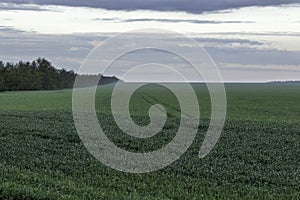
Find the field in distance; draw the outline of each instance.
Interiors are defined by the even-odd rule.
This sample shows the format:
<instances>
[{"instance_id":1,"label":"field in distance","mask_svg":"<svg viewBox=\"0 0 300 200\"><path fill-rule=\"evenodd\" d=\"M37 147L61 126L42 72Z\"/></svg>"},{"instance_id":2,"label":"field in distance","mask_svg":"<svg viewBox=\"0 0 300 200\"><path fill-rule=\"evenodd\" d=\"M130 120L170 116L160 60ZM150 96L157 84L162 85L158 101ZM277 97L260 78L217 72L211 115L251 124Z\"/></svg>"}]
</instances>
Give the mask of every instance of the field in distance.
<instances>
[{"instance_id":1,"label":"field in distance","mask_svg":"<svg viewBox=\"0 0 300 200\"><path fill-rule=\"evenodd\" d=\"M283 199L300 199L300 169L300 87L296 85L272 84L226 84L227 100L227 118L223 133L217 145L211 153L203 159L198 159L198 152L209 124L210 110L210 97L204 84L193 84L194 88L198 97L201 114L201 120L197 137L186 153L178 160L163 170L145 174L129 174L116 171L105 166L90 155L81 142L74 126L72 115L72 90L15 92L0 93L0 199L127 199ZM96 95L96 109L98 113L98 118L107 136L120 147L135 152L148 152L159 148L170 142L176 133L180 117L180 109L179 104L174 95L165 88L155 85L146 86L138 90L131 98L130 110L132 117L137 124L145 125L149 122L148 111L151 105L159 103L165 107L168 113L168 119L163 130L153 138L145 139L136 139L125 134L115 125L110 108L110 101L112 85L100 86Z\"/></svg>"}]
</instances>

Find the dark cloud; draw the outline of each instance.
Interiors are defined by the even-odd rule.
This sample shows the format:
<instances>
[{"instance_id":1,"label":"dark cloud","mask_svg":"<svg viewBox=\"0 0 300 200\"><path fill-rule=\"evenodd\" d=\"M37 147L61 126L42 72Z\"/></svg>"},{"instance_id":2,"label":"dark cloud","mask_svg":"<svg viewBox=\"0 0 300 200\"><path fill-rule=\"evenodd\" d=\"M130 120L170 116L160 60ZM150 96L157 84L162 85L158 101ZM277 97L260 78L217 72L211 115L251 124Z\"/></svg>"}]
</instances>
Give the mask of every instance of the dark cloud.
<instances>
[{"instance_id":1,"label":"dark cloud","mask_svg":"<svg viewBox=\"0 0 300 200\"><path fill-rule=\"evenodd\" d=\"M183 22L199 24L215 24L232 23L253 23L255 22L241 21L223 21L205 20L192 20L174 19L126 19L128 20L123 20L123 22L140 22L153 21L157 22L174 23Z\"/></svg>"},{"instance_id":2,"label":"dark cloud","mask_svg":"<svg viewBox=\"0 0 300 200\"><path fill-rule=\"evenodd\" d=\"M93 41L101 41L105 39L105 36L100 36L94 35L92 36L88 34L84 35L53 35L39 34L32 32L26 32L7 27L0 27L0 60L7 62L17 62L21 60L33 60L39 57L44 57L50 60L52 63L58 67L77 70L85 57L94 47Z\"/></svg>"},{"instance_id":3,"label":"dark cloud","mask_svg":"<svg viewBox=\"0 0 300 200\"><path fill-rule=\"evenodd\" d=\"M95 18L92 20L99 21L97 20L104 21L122 21L122 19L118 18Z\"/></svg>"},{"instance_id":4,"label":"dark cloud","mask_svg":"<svg viewBox=\"0 0 300 200\"><path fill-rule=\"evenodd\" d=\"M256 41L244 39L226 39L210 38L196 38L195 40L201 44L203 44L212 43L221 45L224 44L241 44L241 45L245 44L250 45L263 45L264 43Z\"/></svg>"},{"instance_id":5,"label":"dark cloud","mask_svg":"<svg viewBox=\"0 0 300 200\"><path fill-rule=\"evenodd\" d=\"M286 65L274 65L270 66L258 65L252 65L254 66L248 65L244 66L246 65L235 66L233 63L232 67L230 64L226 64L225 66L221 64L219 64L219 67L223 70L235 70L244 71L249 72L247 71L260 72L271 72L269 71L278 72L289 72L300 73L300 67L296 66Z\"/></svg>"},{"instance_id":6,"label":"dark cloud","mask_svg":"<svg viewBox=\"0 0 300 200\"><path fill-rule=\"evenodd\" d=\"M172 23L182 23L180 22L199 24L216 24L235 23L254 23L256 22L248 21L226 21L208 20L203 20L185 19L166 19L148 18L142 18L130 19L112 18L96 18L93 20L108 21L127 22L153 22Z\"/></svg>"},{"instance_id":7,"label":"dark cloud","mask_svg":"<svg viewBox=\"0 0 300 200\"><path fill-rule=\"evenodd\" d=\"M80 0L2 0L2 2L15 3L28 3L32 4L49 5L56 5L79 6L108 9L113 10L136 10L141 9L146 10L169 11L182 11L194 13L200 13L208 11L214 11L228 9L232 9L250 6L262 6L279 5L295 3L300 3L300 0L214 0L210 1L204 0L88 0L84 1Z\"/></svg>"},{"instance_id":8,"label":"dark cloud","mask_svg":"<svg viewBox=\"0 0 300 200\"><path fill-rule=\"evenodd\" d=\"M8 4L0 4L0 10L16 10L31 11L46 11L49 9L40 8L39 6L29 5L24 5Z\"/></svg>"},{"instance_id":9,"label":"dark cloud","mask_svg":"<svg viewBox=\"0 0 300 200\"><path fill-rule=\"evenodd\" d=\"M257 36L300 36L300 33L294 32L270 32L264 33L258 32L254 33L256 32L212 32L208 33L204 33L206 34L215 35L217 37L219 35L229 35L236 36L238 37L242 35L245 36L250 36L248 35Z\"/></svg>"},{"instance_id":10,"label":"dark cloud","mask_svg":"<svg viewBox=\"0 0 300 200\"><path fill-rule=\"evenodd\" d=\"M225 47L225 48L206 46L205 48L214 60L220 63L238 63L244 65L300 65L300 51L282 51L274 49L259 49L248 47Z\"/></svg>"}]
</instances>

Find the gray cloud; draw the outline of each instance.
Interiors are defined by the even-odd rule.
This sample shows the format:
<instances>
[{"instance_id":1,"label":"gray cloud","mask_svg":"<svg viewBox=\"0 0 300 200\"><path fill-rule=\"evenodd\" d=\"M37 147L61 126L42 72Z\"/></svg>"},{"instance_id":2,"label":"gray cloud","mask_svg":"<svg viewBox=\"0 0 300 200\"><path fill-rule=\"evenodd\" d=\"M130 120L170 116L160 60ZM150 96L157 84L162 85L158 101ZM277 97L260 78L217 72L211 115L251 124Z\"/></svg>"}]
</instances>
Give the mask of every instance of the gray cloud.
<instances>
[{"instance_id":1,"label":"gray cloud","mask_svg":"<svg viewBox=\"0 0 300 200\"><path fill-rule=\"evenodd\" d=\"M223 24L242 23L254 23L256 22L250 21L229 21L211 20L203 20L185 19L166 19L148 18L142 18L130 19L112 18L96 18L92 20L106 21L123 22L153 22L172 23L182 23L180 22L199 24Z\"/></svg>"},{"instance_id":2,"label":"gray cloud","mask_svg":"<svg viewBox=\"0 0 300 200\"><path fill-rule=\"evenodd\" d=\"M232 70L247 71L262 72L260 71L266 72L270 71L281 72L291 72L300 73L300 65L246 65L236 64L224 63L220 63L219 66L221 70Z\"/></svg>"},{"instance_id":3,"label":"gray cloud","mask_svg":"<svg viewBox=\"0 0 300 200\"><path fill-rule=\"evenodd\" d=\"M116 21L120 22L123 20L119 18L95 18L92 20L99 21L97 20L102 21Z\"/></svg>"},{"instance_id":4,"label":"gray cloud","mask_svg":"<svg viewBox=\"0 0 300 200\"><path fill-rule=\"evenodd\" d=\"M264 33L256 32L210 32L208 33L204 33L206 34L218 36L219 35L226 35L237 36L237 37L242 35L245 36L250 36L248 35L257 36L300 36L300 33L296 32L270 32ZM201 35L201 33L198 34Z\"/></svg>"},{"instance_id":5,"label":"gray cloud","mask_svg":"<svg viewBox=\"0 0 300 200\"><path fill-rule=\"evenodd\" d=\"M233 23L253 23L255 22L247 21L226 21L208 20L201 20L183 19L164 19L146 18L128 19L110 18L95 18L94 20L110 21L129 22L150 22L148 21L154 22L173 23L178 23L182 22L198 24L216 24Z\"/></svg>"},{"instance_id":6,"label":"gray cloud","mask_svg":"<svg viewBox=\"0 0 300 200\"><path fill-rule=\"evenodd\" d=\"M177 0L120 0L88 0L84 1L80 0L2 0L2 2L15 3L21 3L25 4L28 3L32 4L49 5L55 5L78 6L109 9L112 10L134 10L141 9L146 10L169 11L181 11L193 13L200 13L208 11L214 11L228 9L232 9L251 6L267 6L288 4L295 3L300 3L300 0L215 0L211 1L203 0L189 0L185 1Z\"/></svg>"},{"instance_id":7,"label":"gray cloud","mask_svg":"<svg viewBox=\"0 0 300 200\"><path fill-rule=\"evenodd\" d=\"M90 34L78 35L49 35L39 34L32 32L31 33L13 29L8 27L0 27L0 61L18 62L20 60L32 60L38 57L45 57L51 61L58 67L77 70L84 58L94 46L94 41L100 41L104 40L107 36L88 35Z\"/></svg>"},{"instance_id":8,"label":"gray cloud","mask_svg":"<svg viewBox=\"0 0 300 200\"><path fill-rule=\"evenodd\" d=\"M300 51L282 51L274 49L262 50L254 48L246 47L234 47L230 48L226 47L225 48L206 46L205 48L215 61L222 63L237 63L245 65L300 65Z\"/></svg>"},{"instance_id":9,"label":"gray cloud","mask_svg":"<svg viewBox=\"0 0 300 200\"><path fill-rule=\"evenodd\" d=\"M205 20L189 20L171 19L129 19L125 20L122 21L126 22L139 22L152 21L161 22L172 23L185 22L199 24L215 24L232 23L253 23L255 22L241 21L223 21Z\"/></svg>"},{"instance_id":10,"label":"gray cloud","mask_svg":"<svg viewBox=\"0 0 300 200\"><path fill-rule=\"evenodd\" d=\"M260 80L279 80L284 73L284 79L291 79L299 75L300 71L296 69L300 64L300 51L280 51L275 49L267 50L254 48L258 45L263 45L262 43L255 41L240 39L201 38L194 38L199 42L206 45L205 48L216 63L221 66L221 70L225 75L225 81L237 80L237 76L241 80L248 80L246 81L257 80L255 76L260 76ZM22 31L13 29L8 27L0 27L0 60L16 62L20 60L32 60L38 57L45 57L51 61L55 66L64 68L77 70L84 59L97 43L102 41L113 33L103 34L84 34L62 35L48 35ZM123 68L126 63L129 64L133 60L140 63L147 62L145 53L150 53L157 63L163 62L164 63L185 65L184 63L170 55L160 54L160 52L151 52L143 51L125 58L119 63ZM193 48L186 46L186 51L195 56L197 55ZM227 47L234 43L239 44L238 47ZM260 75L263 73L265 78Z\"/></svg>"},{"instance_id":11,"label":"gray cloud","mask_svg":"<svg viewBox=\"0 0 300 200\"><path fill-rule=\"evenodd\" d=\"M40 6L34 5L23 5L9 4L11 3L7 4L2 4L0 1L0 10L15 10L32 11L48 11L48 9L42 8L38 7Z\"/></svg>"},{"instance_id":12,"label":"gray cloud","mask_svg":"<svg viewBox=\"0 0 300 200\"><path fill-rule=\"evenodd\" d=\"M244 45L242 44L253 45L263 45L264 43L256 41L244 39L236 39L238 38L232 39L227 39L211 38L195 38L195 40L201 44L216 44L220 45L229 44L239 44Z\"/></svg>"}]
</instances>

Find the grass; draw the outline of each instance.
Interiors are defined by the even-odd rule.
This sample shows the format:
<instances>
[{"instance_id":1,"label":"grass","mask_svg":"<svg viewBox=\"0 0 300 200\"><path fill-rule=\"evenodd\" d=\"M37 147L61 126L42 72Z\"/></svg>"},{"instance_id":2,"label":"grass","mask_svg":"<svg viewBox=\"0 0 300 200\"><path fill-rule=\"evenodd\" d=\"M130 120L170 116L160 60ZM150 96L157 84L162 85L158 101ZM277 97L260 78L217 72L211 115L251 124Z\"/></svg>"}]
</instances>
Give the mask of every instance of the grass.
<instances>
[{"instance_id":1,"label":"grass","mask_svg":"<svg viewBox=\"0 0 300 200\"><path fill-rule=\"evenodd\" d=\"M252 84L226 84L228 107L226 124L221 137L217 145L209 155L203 159L198 159L198 152L209 123L210 104L206 89L203 85L194 85L196 91L199 98L202 117L198 135L190 148L181 158L166 168L155 172L144 174L132 174L124 173L108 168L91 156L82 144L77 134L73 123L71 107L72 90L52 91L20 92L12 92L0 93L0 199L300 199L300 189L300 88L295 86ZM153 138L140 140L127 136L116 126L110 113L109 103L111 90L110 85L100 88L96 98L96 107L99 119L107 136L119 146L127 150L141 152L157 149L169 142L175 134L180 114L177 101L171 93L160 87L150 86L140 89L131 99L131 113L136 123L145 124L149 122L147 115L148 109L152 103L160 103L166 105L169 117L163 131Z\"/></svg>"}]
</instances>

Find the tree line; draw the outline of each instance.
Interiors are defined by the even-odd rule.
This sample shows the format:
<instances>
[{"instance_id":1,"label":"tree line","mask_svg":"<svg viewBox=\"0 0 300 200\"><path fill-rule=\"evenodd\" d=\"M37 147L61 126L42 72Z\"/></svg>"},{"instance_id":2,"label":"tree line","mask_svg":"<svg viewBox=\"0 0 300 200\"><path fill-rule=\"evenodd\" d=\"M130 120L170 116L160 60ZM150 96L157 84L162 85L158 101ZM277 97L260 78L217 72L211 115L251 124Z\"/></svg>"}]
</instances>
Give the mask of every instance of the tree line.
<instances>
[{"instance_id":1,"label":"tree line","mask_svg":"<svg viewBox=\"0 0 300 200\"><path fill-rule=\"evenodd\" d=\"M17 63L4 62L0 61L0 92L7 91L13 91L36 90L54 90L72 88L76 77L80 78L82 82L86 82L88 87L91 80L97 80L101 77L99 84L108 84L117 82L119 80L115 77L107 77L100 75L80 75L76 74L73 70L68 71L64 69L56 69L49 61L44 58L39 58L31 62L25 62L21 61Z\"/></svg>"},{"instance_id":2,"label":"tree line","mask_svg":"<svg viewBox=\"0 0 300 200\"><path fill-rule=\"evenodd\" d=\"M39 58L31 62L25 62L21 61L17 63L11 63L9 62L5 63L0 60L0 91L9 91L32 90L52 90L68 88L72 88L76 75L76 74L73 70L68 71L64 69L56 69L49 61L44 58Z\"/></svg>"}]
</instances>

